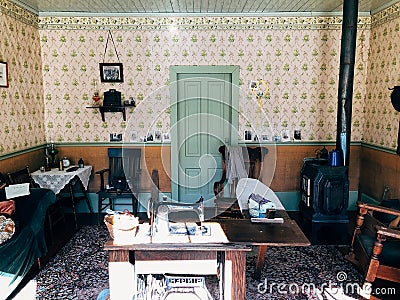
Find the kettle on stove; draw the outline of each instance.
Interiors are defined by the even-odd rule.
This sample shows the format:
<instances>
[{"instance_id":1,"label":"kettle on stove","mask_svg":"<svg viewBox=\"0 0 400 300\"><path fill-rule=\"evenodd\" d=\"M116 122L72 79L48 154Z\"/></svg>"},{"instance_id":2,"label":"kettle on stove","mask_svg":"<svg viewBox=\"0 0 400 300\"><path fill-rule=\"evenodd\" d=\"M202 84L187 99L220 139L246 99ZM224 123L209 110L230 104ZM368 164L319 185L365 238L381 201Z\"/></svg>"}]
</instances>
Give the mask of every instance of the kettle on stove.
<instances>
[{"instance_id":1,"label":"kettle on stove","mask_svg":"<svg viewBox=\"0 0 400 300\"><path fill-rule=\"evenodd\" d=\"M323 148L319 150L315 151L316 155L318 159L328 159L328 151L324 145Z\"/></svg>"}]
</instances>

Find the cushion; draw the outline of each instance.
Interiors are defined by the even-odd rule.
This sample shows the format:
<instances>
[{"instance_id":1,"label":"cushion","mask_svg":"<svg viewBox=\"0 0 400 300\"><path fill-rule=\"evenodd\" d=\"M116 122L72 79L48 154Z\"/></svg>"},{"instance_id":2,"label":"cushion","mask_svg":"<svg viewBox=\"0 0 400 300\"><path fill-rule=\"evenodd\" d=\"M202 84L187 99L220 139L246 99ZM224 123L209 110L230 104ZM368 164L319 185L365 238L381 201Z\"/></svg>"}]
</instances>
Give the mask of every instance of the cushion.
<instances>
[{"instance_id":1,"label":"cushion","mask_svg":"<svg viewBox=\"0 0 400 300\"><path fill-rule=\"evenodd\" d=\"M382 265L387 265L395 267L400 269L400 257L399 253L400 247L400 240L388 240L383 243L383 247L382 252L379 256L379 260ZM376 237L365 235L357 235L357 238L368 254L371 255L373 246L375 241L376 241Z\"/></svg>"},{"instance_id":2,"label":"cushion","mask_svg":"<svg viewBox=\"0 0 400 300\"><path fill-rule=\"evenodd\" d=\"M4 214L10 216L15 212L15 201L13 200L8 200L6 201L1 201L0 204L0 214Z\"/></svg>"},{"instance_id":3,"label":"cushion","mask_svg":"<svg viewBox=\"0 0 400 300\"><path fill-rule=\"evenodd\" d=\"M389 214L381 212L374 212L374 217L379 221L387 225L393 221L395 218L396 220L396 216ZM387 200L382 200L380 204L378 205L387 208L395 209L400 211L400 199L385 199Z\"/></svg>"}]
</instances>

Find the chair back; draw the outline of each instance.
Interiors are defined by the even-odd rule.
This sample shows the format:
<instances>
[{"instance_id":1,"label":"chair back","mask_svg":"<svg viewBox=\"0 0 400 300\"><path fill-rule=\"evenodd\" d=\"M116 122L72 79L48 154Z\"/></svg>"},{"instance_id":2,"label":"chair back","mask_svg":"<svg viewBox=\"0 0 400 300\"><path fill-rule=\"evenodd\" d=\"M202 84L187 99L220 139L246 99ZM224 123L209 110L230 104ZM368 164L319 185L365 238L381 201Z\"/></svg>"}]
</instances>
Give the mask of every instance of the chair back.
<instances>
[{"instance_id":1,"label":"chair back","mask_svg":"<svg viewBox=\"0 0 400 300\"><path fill-rule=\"evenodd\" d=\"M17 184L26 183L30 183L30 186L33 187L35 186L35 183L32 178L31 175L30 171L29 166L26 166L26 167L20 170L18 170L14 172L10 172L7 174L9 179L10 184Z\"/></svg>"},{"instance_id":2,"label":"chair back","mask_svg":"<svg viewBox=\"0 0 400 300\"><path fill-rule=\"evenodd\" d=\"M129 190L129 189L133 192L137 192L139 188L140 180L140 173L141 149L113 148L108 148L109 166L110 171L108 179L108 184L113 187L122 191Z\"/></svg>"}]
</instances>

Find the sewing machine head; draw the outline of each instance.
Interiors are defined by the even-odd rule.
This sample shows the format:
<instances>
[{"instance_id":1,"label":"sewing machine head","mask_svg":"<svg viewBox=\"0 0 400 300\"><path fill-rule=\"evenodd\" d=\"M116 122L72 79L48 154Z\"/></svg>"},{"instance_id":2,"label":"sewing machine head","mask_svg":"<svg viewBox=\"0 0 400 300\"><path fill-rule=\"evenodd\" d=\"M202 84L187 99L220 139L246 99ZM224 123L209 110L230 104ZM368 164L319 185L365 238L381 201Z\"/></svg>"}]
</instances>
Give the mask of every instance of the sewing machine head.
<instances>
[{"instance_id":1,"label":"sewing machine head","mask_svg":"<svg viewBox=\"0 0 400 300\"><path fill-rule=\"evenodd\" d=\"M188 221L188 213L194 212L196 216L196 220L190 219L191 222L204 222L204 205L202 197L195 203L187 204L189 203L168 202L164 201L160 202L155 205L155 220L153 226L156 225L156 231L159 232L170 233L170 223Z\"/></svg>"}]
</instances>

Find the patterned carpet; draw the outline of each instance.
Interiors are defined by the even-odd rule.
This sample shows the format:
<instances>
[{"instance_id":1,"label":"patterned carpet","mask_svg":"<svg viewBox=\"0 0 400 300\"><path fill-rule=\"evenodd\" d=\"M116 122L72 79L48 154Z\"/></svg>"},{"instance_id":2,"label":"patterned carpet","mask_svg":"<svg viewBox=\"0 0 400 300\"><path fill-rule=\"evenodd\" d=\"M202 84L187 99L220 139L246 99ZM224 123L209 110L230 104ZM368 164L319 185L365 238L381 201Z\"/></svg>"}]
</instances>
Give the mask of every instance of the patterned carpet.
<instances>
[{"instance_id":1,"label":"patterned carpet","mask_svg":"<svg viewBox=\"0 0 400 300\"><path fill-rule=\"evenodd\" d=\"M346 288L355 284L360 284L362 280L361 276L350 263L344 260L342 255L335 246L318 245L306 247L268 247L266 262L268 268L263 270L261 281L256 281L251 277L255 263L256 253L252 252L248 253L246 268L246 299L318 299L311 293L306 291L306 287L337 286L342 286ZM96 299L100 292L108 287L107 253L102 247L109 235L104 225L92 225L83 227L40 272L36 277L37 285L36 299ZM207 276L207 287L213 296L218 299L218 282L215 276ZM356 295L352 288L345 293L349 295Z\"/></svg>"}]
</instances>

